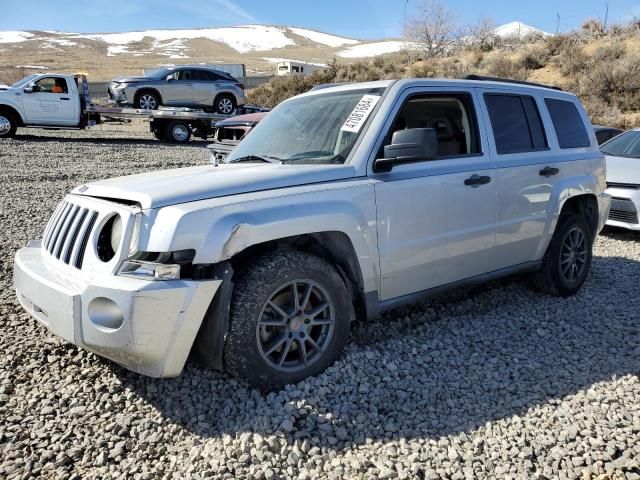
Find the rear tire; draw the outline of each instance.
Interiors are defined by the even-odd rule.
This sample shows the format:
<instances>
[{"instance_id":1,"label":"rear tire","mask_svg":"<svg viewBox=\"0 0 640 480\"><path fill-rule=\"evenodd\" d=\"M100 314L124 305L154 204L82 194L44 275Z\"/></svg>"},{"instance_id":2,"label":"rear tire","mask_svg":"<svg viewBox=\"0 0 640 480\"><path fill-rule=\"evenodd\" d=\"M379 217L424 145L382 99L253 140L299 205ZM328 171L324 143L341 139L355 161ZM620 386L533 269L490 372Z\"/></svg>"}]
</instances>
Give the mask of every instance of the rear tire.
<instances>
[{"instance_id":1,"label":"rear tire","mask_svg":"<svg viewBox=\"0 0 640 480\"><path fill-rule=\"evenodd\" d=\"M545 293L557 296L566 297L573 295L578 292L584 283L589 273L592 259L592 248L593 234L587 222L583 216L576 214L572 214L560 218L559 222L544 257L541 269L533 274L533 284L535 288Z\"/></svg>"},{"instance_id":2,"label":"rear tire","mask_svg":"<svg viewBox=\"0 0 640 480\"><path fill-rule=\"evenodd\" d=\"M186 143L190 140L191 136L191 131L190 127L187 123L180 121L176 120L169 123L166 125L164 133L165 141L179 144Z\"/></svg>"},{"instance_id":3,"label":"rear tire","mask_svg":"<svg viewBox=\"0 0 640 480\"><path fill-rule=\"evenodd\" d=\"M155 93L150 91L142 91L135 96L134 106L137 108L147 110L157 110L161 104L159 96Z\"/></svg>"},{"instance_id":4,"label":"rear tire","mask_svg":"<svg viewBox=\"0 0 640 480\"><path fill-rule=\"evenodd\" d=\"M234 96L229 94L219 94L214 101L214 108L215 112L221 114L226 115L230 115L236 110L237 106L237 102Z\"/></svg>"},{"instance_id":5,"label":"rear tire","mask_svg":"<svg viewBox=\"0 0 640 480\"><path fill-rule=\"evenodd\" d=\"M9 138L14 136L16 132L18 126L18 122L16 118L13 113L6 111L0 111L0 138Z\"/></svg>"},{"instance_id":6,"label":"rear tire","mask_svg":"<svg viewBox=\"0 0 640 480\"><path fill-rule=\"evenodd\" d=\"M298 251L277 251L258 258L247 270L239 272L231 301L230 324L224 348L224 365L228 372L246 381L252 386L267 390L279 389L288 384L295 383L323 371L339 357L348 338L351 321L355 318L354 309L342 278L333 266L319 257Z\"/></svg>"}]
</instances>

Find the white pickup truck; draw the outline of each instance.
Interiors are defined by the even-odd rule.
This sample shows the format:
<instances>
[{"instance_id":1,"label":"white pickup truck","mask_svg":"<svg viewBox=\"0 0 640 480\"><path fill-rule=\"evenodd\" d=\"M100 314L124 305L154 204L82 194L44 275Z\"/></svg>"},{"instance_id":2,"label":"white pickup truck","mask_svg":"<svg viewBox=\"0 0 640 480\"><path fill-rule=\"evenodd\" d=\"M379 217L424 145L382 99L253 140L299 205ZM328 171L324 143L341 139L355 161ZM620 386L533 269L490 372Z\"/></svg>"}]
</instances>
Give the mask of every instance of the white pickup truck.
<instances>
[{"instance_id":1,"label":"white pickup truck","mask_svg":"<svg viewBox=\"0 0 640 480\"><path fill-rule=\"evenodd\" d=\"M190 140L192 132L203 139L214 133L213 124L229 115L215 114L188 108L166 108L152 111L142 109L111 107L100 107L91 103L86 75L46 73L30 75L10 86L0 85L0 138L10 137L14 135L18 127L56 129L82 129L108 122L124 122L136 118L150 121L150 129L159 140L174 143L183 143Z\"/></svg>"}]
</instances>

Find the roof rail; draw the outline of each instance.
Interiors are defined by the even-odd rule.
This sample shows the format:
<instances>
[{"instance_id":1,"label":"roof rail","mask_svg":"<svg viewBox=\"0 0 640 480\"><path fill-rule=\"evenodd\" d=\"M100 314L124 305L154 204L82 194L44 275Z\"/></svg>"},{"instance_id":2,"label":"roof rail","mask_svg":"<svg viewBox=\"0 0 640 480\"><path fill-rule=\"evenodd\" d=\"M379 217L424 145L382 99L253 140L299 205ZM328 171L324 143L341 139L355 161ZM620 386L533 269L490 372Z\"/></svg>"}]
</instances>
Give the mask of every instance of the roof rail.
<instances>
[{"instance_id":1,"label":"roof rail","mask_svg":"<svg viewBox=\"0 0 640 480\"><path fill-rule=\"evenodd\" d=\"M560 87L525 81L509 79L477 75L471 74L463 78L467 80L486 81L509 83L539 87L562 91Z\"/></svg>"}]
</instances>

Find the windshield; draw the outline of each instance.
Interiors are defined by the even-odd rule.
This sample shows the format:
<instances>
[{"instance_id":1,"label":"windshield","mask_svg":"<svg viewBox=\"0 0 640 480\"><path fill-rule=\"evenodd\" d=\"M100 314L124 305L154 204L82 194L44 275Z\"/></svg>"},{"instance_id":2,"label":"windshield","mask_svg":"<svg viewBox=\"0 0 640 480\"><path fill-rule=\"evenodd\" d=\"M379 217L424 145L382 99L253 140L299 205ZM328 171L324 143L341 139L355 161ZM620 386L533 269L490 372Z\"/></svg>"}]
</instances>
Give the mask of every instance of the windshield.
<instances>
[{"instance_id":1,"label":"windshield","mask_svg":"<svg viewBox=\"0 0 640 480\"><path fill-rule=\"evenodd\" d=\"M18 81L11 85L11 87L18 88L24 85L25 85L35 78L38 77L38 74L32 74Z\"/></svg>"},{"instance_id":2,"label":"windshield","mask_svg":"<svg viewBox=\"0 0 640 480\"><path fill-rule=\"evenodd\" d=\"M623 133L600 146L602 152L608 155L614 156L634 158L640 158L640 131L636 130Z\"/></svg>"},{"instance_id":3,"label":"windshield","mask_svg":"<svg viewBox=\"0 0 640 480\"><path fill-rule=\"evenodd\" d=\"M161 69L150 71L146 76L150 78L159 79L172 72L174 68L161 68Z\"/></svg>"},{"instance_id":4,"label":"windshield","mask_svg":"<svg viewBox=\"0 0 640 480\"><path fill-rule=\"evenodd\" d=\"M226 164L241 161L254 161L258 158L285 163L328 164L345 162L365 124L381 97L384 88L365 89L331 92L295 98L282 104L269 113L226 159Z\"/></svg>"}]
</instances>

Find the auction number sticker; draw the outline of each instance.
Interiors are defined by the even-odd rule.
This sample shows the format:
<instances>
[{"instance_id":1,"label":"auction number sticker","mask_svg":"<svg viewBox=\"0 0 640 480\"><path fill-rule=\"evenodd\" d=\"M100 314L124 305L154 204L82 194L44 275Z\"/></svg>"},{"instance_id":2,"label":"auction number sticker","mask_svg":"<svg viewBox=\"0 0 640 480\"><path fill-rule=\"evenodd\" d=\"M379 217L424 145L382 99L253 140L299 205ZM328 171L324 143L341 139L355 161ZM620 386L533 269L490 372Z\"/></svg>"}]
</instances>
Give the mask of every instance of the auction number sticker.
<instances>
[{"instance_id":1,"label":"auction number sticker","mask_svg":"<svg viewBox=\"0 0 640 480\"><path fill-rule=\"evenodd\" d=\"M362 97L349 116L341 128L342 131L357 133L365 122L381 97L379 96L366 94Z\"/></svg>"}]
</instances>

